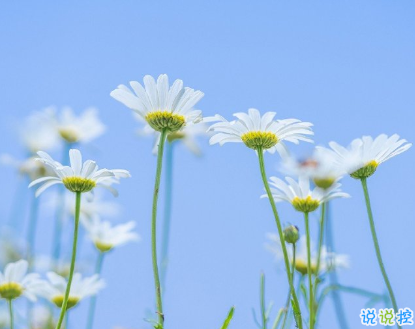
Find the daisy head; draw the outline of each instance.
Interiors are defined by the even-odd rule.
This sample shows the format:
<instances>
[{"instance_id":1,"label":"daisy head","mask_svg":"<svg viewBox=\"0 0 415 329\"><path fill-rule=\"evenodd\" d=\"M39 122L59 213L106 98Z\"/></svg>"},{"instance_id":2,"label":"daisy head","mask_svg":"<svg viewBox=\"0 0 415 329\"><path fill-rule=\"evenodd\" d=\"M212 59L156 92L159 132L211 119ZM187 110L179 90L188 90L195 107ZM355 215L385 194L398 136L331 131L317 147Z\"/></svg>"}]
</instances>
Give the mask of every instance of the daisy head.
<instances>
[{"instance_id":1,"label":"daisy head","mask_svg":"<svg viewBox=\"0 0 415 329\"><path fill-rule=\"evenodd\" d=\"M330 142L329 144L331 148L327 151L331 152L336 159L337 164L345 170L352 177L356 179L363 179L369 177L374 174L380 164L399 154L400 154L408 150L413 145L404 139L400 139L399 135L395 134L389 137L384 134L382 134L374 139L370 136L366 136L353 140L351 144L346 148L334 142Z\"/></svg>"},{"instance_id":2,"label":"daisy head","mask_svg":"<svg viewBox=\"0 0 415 329\"><path fill-rule=\"evenodd\" d=\"M157 82L152 76L146 75L143 80L145 85L143 87L139 82L135 81L130 82L131 89L124 85L120 85L110 93L111 96L133 110L148 123L151 128L157 131L175 132L180 130L187 125L200 121L202 116L200 110L194 110L193 108L198 101L205 95L202 92L183 86L183 80L175 80L171 87L169 84L168 76L163 74L158 77Z\"/></svg>"},{"instance_id":3,"label":"daisy head","mask_svg":"<svg viewBox=\"0 0 415 329\"><path fill-rule=\"evenodd\" d=\"M39 293L39 289L42 284L38 274L27 274L28 268L28 262L25 260L19 260L18 262L12 263L7 264L4 270L4 272L0 272L0 297L4 299L11 300L15 299L21 296L25 296L27 298L32 301L36 301L36 297Z\"/></svg>"},{"instance_id":4,"label":"daisy head","mask_svg":"<svg viewBox=\"0 0 415 329\"><path fill-rule=\"evenodd\" d=\"M103 134L106 128L104 124L100 120L98 116L98 110L94 108L87 108L81 115L77 116L71 108L65 107L59 114L55 114L53 123L60 137L66 142L71 144L76 143L85 143L89 142Z\"/></svg>"},{"instance_id":5,"label":"daisy head","mask_svg":"<svg viewBox=\"0 0 415 329\"><path fill-rule=\"evenodd\" d=\"M208 129L214 133L210 140L211 145L218 143L222 145L229 142L242 142L248 147L257 151L262 151L266 150L272 154L277 150L281 152L284 150L284 141L288 141L297 144L301 141L312 142L309 136L314 134L311 129L312 124L308 122L302 122L296 119L274 120L276 112L266 112L262 117L258 110L252 108L246 113L235 113L236 120L228 121L219 115L215 116L217 122Z\"/></svg>"},{"instance_id":6,"label":"daisy head","mask_svg":"<svg viewBox=\"0 0 415 329\"><path fill-rule=\"evenodd\" d=\"M106 286L103 279L100 279L98 274L83 279L80 273L75 273L73 277L67 307L69 309L77 305L84 298L95 295ZM42 296L60 308L62 307L64 300L67 284L67 280L63 277L53 272L47 272L47 278L48 280L44 282L41 293Z\"/></svg>"},{"instance_id":7,"label":"daisy head","mask_svg":"<svg viewBox=\"0 0 415 329\"><path fill-rule=\"evenodd\" d=\"M333 153L326 149L322 148L316 148L311 156L301 161L289 156L283 158L282 171L288 175L309 177L314 183L318 187L325 189L329 188L340 179L345 173L343 169L336 162L336 158Z\"/></svg>"},{"instance_id":8,"label":"daisy head","mask_svg":"<svg viewBox=\"0 0 415 329\"><path fill-rule=\"evenodd\" d=\"M84 227L85 227L88 233L89 237L97 249L101 252L107 252L111 250L116 247L126 244L126 243L139 240L139 235L133 231L136 225L135 222L131 221L120 225L112 226L110 222L106 221L101 221L99 217L95 216L92 220L83 222Z\"/></svg>"},{"instance_id":9,"label":"daisy head","mask_svg":"<svg viewBox=\"0 0 415 329\"><path fill-rule=\"evenodd\" d=\"M80 151L76 149L69 150L70 166L64 166L60 163L52 159L47 153L40 151L38 152L39 158L36 160L40 161L46 165L52 170L54 175L37 179L30 183L29 187L42 183L42 185L36 190L36 197L51 186L58 184L62 184L70 191L76 193L78 192L83 193L88 192L99 186L106 188L110 188L108 182L112 183L119 178L130 177L129 171L118 169L111 170L105 169L98 170L98 167L95 161L89 160L82 162L82 156Z\"/></svg>"},{"instance_id":10,"label":"daisy head","mask_svg":"<svg viewBox=\"0 0 415 329\"><path fill-rule=\"evenodd\" d=\"M276 177L271 177L269 183L271 186L271 190L273 197L276 202L283 201L289 201L297 211L308 213L316 210L320 204L336 198L342 198L350 196L346 193L340 191L341 183L335 183L329 188L325 189L318 187L311 189L310 184L310 179L304 176L300 176L298 182L290 177L286 177L286 182ZM266 195L261 196L266 198Z\"/></svg>"},{"instance_id":11,"label":"daisy head","mask_svg":"<svg viewBox=\"0 0 415 329\"><path fill-rule=\"evenodd\" d=\"M322 246L319 270L318 272L317 268L318 254L313 242L311 240L311 271L314 275L323 273L327 273L335 269L346 268L350 267L350 260L348 255L340 254L329 252L326 246ZM298 242L298 246L296 250L296 254L294 267L299 274L305 275L308 273L307 260L307 243L306 236L302 235ZM281 247L281 243L277 234L270 233L266 235L269 241L265 246L267 249L275 255L276 262L283 259L283 255ZM287 252L292 265L294 258L292 249L288 247Z\"/></svg>"}]
</instances>

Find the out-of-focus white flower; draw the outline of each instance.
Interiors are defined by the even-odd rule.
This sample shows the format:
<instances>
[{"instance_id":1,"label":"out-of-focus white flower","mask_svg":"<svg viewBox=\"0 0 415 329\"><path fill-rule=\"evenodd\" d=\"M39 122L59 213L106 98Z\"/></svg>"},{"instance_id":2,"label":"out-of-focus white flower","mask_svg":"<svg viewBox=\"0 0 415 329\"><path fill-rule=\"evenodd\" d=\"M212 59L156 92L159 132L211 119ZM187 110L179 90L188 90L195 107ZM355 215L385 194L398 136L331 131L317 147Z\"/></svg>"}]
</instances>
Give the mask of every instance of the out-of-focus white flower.
<instances>
[{"instance_id":1,"label":"out-of-focus white flower","mask_svg":"<svg viewBox=\"0 0 415 329\"><path fill-rule=\"evenodd\" d=\"M341 166L336 163L336 159L333 154L333 153L322 148L316 148L311 157L307 158L303 161L299 161L290 156L283 158L282 167L282 171L286 174L294 176L301 176L308 177L319 187L325 189L330 187L342 177L345 173Z\"/></svg>"},{"instance_id":2,"label":"out-of-focus white flower","mask_svg":"<svg viewBox=\"0 0 415 329\"><path fill-rule=\"evenodd\" d=\"M103 279L100 279L98 274L83 279L81 273L75 273L72 282L68 301L67 305L67 309L71 308L78 304L84 298L95 295L106 286ZM67 280L63 277L53 272L48 272L47 275L48 281L44 281L41 293L42 296L50 301L60 308L62 307L67 286Z\"/></svg>"},{"instance_id":3,"label":"out-of-focus white flower","mask_svg":"<svg viewBox=\"0 0 415 329\"><path fill-rule=\"evenodd\" d=\"M41 111L36 112L26 118L25 122L23 124L19 129L20 139L26 149L31 155L41 150L50 151L58 147L60 139L52 122L54 114L54 109L49 107Z\"/></svg>"},{"instance_id":4,"label":"out-of-focus white flower","mask_svg":"<svg viewBox=\"0 0 415 329\"><path fill-rule=\"evenodd\" d=\"M328 251L327 247L323 245L322 247L319 270L319 274L329 272L335 269L346 268L350 268L350 259L348 255L342 254L338 254ZM307 251L306 236L303 235L297 244L298 246L296 250L295 269L303 275L307 274ZM277 234L269 233L267 237L269 241L266 245L266 248L275 255L276 261L281 261L283 258L283 254L281 248L281 243ZM318 253L314 246L313 242L311 242L311 269L314 275L317 273L317 269ZM287 250L291 264L293 261L293 255L292 248L287 248Z\"/></svg>"},{"instance_id":5,"label":"out-of-focus white flower","mask_svg":"<svg viewBox=\"0 0 415 329\"><path fill-rule=\"evenodd\" d=\"M31 313L32 314L31 319L31 325L30 329L44 329L55 328L55 324L53 319L53 315L50 308L40 305L36 305L33 309Z\"/></svg>"},{"instance_id":6,"label":"out-of-focus white flower","mask_svg":"<svg viewBox=\"0 0 415 329\"><path fill-rule=\"evenodd\" d=\"M54 112L52 123L60 137L68 143L87 143L100 136L105 132L106 127L100 120L98 116L98 110L94 108L87 108L81 115L77 116L70 107L64 107L60 113Z\"/></svg>"},{"instance_id":7,"label":"out-of-focus white flower","mask_svg":"<svg viewBox=\"0 0 415 329\"><path fill-rule=\"evenodd\" d=\"M155 130L160 131L164 130L170 132L178 131L188 125L199 122L202 118L202 114L200 110L196 110L193 108L196 104L204 95L201 91L197 91L187 87L183 87L183 80L175 80L170 88L167 74L163 74L158 77L157 83L152 76L146 75L143 80L144 82L144 87L136 81L130 81L131 89L124 85L120 85L110 93L111 96L133 110Z\"/></svg>"},{"instance_id":8,"label":"out-of-focus white flower","mask_svg":"<svg viewBox=\"0 0 415 329\"><path fill-rule=\"evenodd\" d=\"M286 177L286 182L276 177L271 177L270 180L271 190L273 197L276 202L285 201L291 203L296 210L302 212L311 212L317 209L320 204L336 198L345 198L350 196L346 193L340 191L341 183L334 183L331 187L324 189L317 187L313 189L310 188L310 181L308 177L300 176L298 182L290 177ZM262 197L267 197L267 195L262 195Z\"/></svg>"},{"instance_id":9,"label":"out-of-focus white flower","mask_svg":"<svg viewBox=\"0 0 415 329\"><path fill-rule=\"evenodd\" d=\"M0 163L6 165L13 167L16 169L19 175L26 176L31 180L34 180L46 176L50 175L51 173L50 169L40 162L36 161L36 157L30 157L24 160L18 160L7 154L2 154L0 157Z\"/></svg>"},{"instance_id":10,"label":"out-of-focus white flower","mask_svg":"<svg viewBox=\"0 0 415 329\"><path fill-rule=\"evenodd\" d=\"M408 150L413 145L404 139L400 139L399 135L395 134L389 137L384 134L382 134L374 139L370 136L366 136L353 140L351 144L346 148L334 142L329 143L331 149L325 149L332 153L336 160L336 162L340 167L354 178L359 179L366 178L372 175L380 164Z\"/></svg>"},{"instance_id":11,"label":"out-of-focus white flower","mask_svg":"<svg viewBox=\"0 0 415 329\"><path fill-rule=\"evenodd\" d=\"M120 212L120 208L119 204L114 202L108 201L102 199L99 194L95 194L92 199L89 194L84 194L82 198L80 213L80 217L82 222L89 221L96 216L105 216L112 217L117 216ZM75 210L73 205L75 204L75 198L72 192L65 195L65 204L67 213L74 217L75 214Z\"/></svg>"},{"instance_id":12,"label":"out-of-focus white flower","mask_svg":"<svg viewBox=\"0 0 415 329\"><path fill-rule=\"evenodd\" d=\"M108 189L109 187L106 183L114 181L111 179L117 179L123 177L130 177L128 170L114 169L115 170L102 169L98 170L98 167L95 161L89 160L82 162L82 156L80 151L76 149L71 149L69 152L71 166L65 166L54 160L45 152L38 152L39 158L37 159L47 166L54 172L55 176L49 176L38 179L30 183L29 187L42 183L44 183L36 190L36 197L52 185L59 184L63 184L70 192L80 192L82 193L89 192L96 187L100 186Z\"/></svg>"},{"instance_id":13,"label":"out-of-focus white flower","mask_svg":"<svg viewBox=\"0 0 415 329\"><path fill-rule=\"evenodd\" d=\"M226 143L232 142L243 143L248 147L255 150L267 151L271 153L277 151L284 156L287 154L283 141L288 141L297 144L301 141L313 142L308 136L313 135L311 128L312 124L308 122L302 122L296 119L274 120L276 112L266 112L262 117L258 109L250 108L247 113L240 112L233 115L238 119L230 122L218 115L215 116L218 122L213 124L208 130L214 133L210 140L211 145L219 143L221 146Z\"/></svg>"},{"instance_id":14,"label":"out-of-focus white flower","mask_svg":"<svg viewBox=\"0 0 415 329\"><path fill-rule=\"evenodd\" d=\"M9 312L6 308L2 308L1 306L0 311L0 329L10 328L9 327L10 320L10 316Z\"/></svg>"},{"instance_id":15,"label":"out-of-focus white flower","mask_svg":"<svg viewBox=\"0 0 415 329\"><path fill-rule=\"evenodd\" d=\"M0 235L0 266L4 266L9 263L16 262L23 258L25 247L26 242L18 236L11 230L8 228L3 226L2 231Z\"/></svg>"},{"instance_id":16,"label":"out-of-focus white flower","mask_svg":"<svg viewBox=\"0 0 415 329\"><path fill-rule=\"evenodd\" d=\"M0 296L1 298L10 300L15 299L21 296L25 296L27 298L32 301L36 301L36 296L39 295L39 289L42 284L38 274L32 273L27 275L28 267L28 262L25 260L19 260L18 262L12 263L7 264L4 270L4 273L0 272Z\"/></svg>"},{"instance_id":17,"label":"out-of-focus white flower","mask_svg":"<svg viewBox=\"0 0 415 329\"><path fill-rule=\"evenodd\" d=\"M88 233L89 237L97 249L102 252L107 252L111 250L116 247L120 246L132 241L139 241L139 235L133 231L136 225L135 221L126 222L128 223L112 226L110 222L106 221L102 221L99 217L96 216L89 221L84 221L83 224Z\"/></svg>"}]
</instances>

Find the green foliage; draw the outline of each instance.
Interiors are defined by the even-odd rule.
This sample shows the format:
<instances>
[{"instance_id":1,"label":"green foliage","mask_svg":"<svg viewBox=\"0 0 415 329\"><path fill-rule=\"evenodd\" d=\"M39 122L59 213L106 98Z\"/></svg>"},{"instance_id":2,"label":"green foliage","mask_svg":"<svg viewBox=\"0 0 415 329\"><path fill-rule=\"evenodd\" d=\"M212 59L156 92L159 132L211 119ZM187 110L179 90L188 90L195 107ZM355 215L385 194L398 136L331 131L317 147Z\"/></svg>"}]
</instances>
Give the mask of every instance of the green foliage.
<instances>
[{"instance_id":1,"label":"green foliage","mask_svg":"<svg viewBox=\"0 0 415 329\"><path fill-rule=\"evenodd\" d=\"M235 309L235 307L231 307L231 308L221 328L222 329L227 329L233 317Z\"/></svg>"}]
</instances>

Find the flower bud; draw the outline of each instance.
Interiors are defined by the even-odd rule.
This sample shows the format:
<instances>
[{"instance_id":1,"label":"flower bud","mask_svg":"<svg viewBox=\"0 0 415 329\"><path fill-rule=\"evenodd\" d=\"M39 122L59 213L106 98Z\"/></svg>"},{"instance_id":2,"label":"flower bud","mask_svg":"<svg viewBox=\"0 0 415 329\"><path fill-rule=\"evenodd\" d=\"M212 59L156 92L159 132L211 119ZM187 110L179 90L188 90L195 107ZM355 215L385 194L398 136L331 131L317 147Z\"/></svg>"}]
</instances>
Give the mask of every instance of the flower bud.
<instances>
[{"instance_id":1,"label":"flower bud","mask_svg":"<svg viewBox=\"0 0 415 329\"><path fill-rule=\"evenodd\" d=\"M294 244L299 240L299 230L297 226L291 225L285 228L283 233L284 235L284 239L287 243Z\"/></svg>"}]
</instances>

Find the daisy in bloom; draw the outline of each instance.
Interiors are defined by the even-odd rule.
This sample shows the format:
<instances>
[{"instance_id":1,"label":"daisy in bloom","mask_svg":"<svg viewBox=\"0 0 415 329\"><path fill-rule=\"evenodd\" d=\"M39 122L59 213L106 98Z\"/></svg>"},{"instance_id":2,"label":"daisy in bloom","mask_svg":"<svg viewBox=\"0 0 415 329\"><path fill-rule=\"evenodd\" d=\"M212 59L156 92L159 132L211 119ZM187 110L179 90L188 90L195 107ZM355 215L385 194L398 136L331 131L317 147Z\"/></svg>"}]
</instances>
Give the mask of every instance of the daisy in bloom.
<instances>
[{"instance_id":1,"label":"daisy in bloom","mask_svg":"<svg viewBox=\"0 0 415 329\"><path fill-rule=\"evenodd\" d=\"M85 143L89 142L103 134L106 128L104 124L98 119L98 110L94 108L87 108L80 116L76 116L71 108L65 107L59 114L54 110L50 123L64 141L71 144L74 143Z\"/></svg>"},{"instance_id":2,"label":"daisy in bloom","mask_svg":"<svg viewBox=\"0 0 415 329\"><path fill-rule=\"evenodd\" d=\"M321 251L321 256L320 260L319 273L325 273L335 270L333 269L350 268L350 259L348 255L342 254L338 254L328 251L326 246L323 245ZM295 269L304 276L308 273L307 266L307 245L306 236L302 236L299 241L295 257ZM267 238L271 241L266 244L266 248L275 255L276 260L280 261L283 257L281 248L281 244L277 234L268 233ZM317 273L317 269L318 255L313 243L311 241L311 270L314 275ZM290 260L292 265L293 257L292 249L288 249L288 251Z\"/></svg>"},{"instance_id":3,"label":"daisy in bloom","mask_svg":"<svg viewBox=\"0 0 415 329\"><path fill-rule=\"evenodd\" d=\"M202 121L195 124L188 125L179 131L173 132L167 135L167 140L171 143L175 142L179 142L183 144L190 152L199 157L202 153L197 141L198 137L208 136L207 129L206 121L203 119ZM145 136L154 136L154 141L153 154L157 154L161 134L157 131L156 131L147 124L146 124L144 128L139 131L139 134Z\"/></svg>"},{"instance_id":4,"label":"daisy in bloom","mask_svg":"<svg viewBox=\"0 0 415 329\"><path fill-rule=\"evenodd\" d=\"M51 173L48 167L47 167L42 163L36 160L36 157L30 157L22 161L18 160L7 154L2 154L4 155L0 155L0 163L16 168L18 173L23 176L27 176L31 181L42 177L47 176Z\"/></svg>"},{"instance_id":5,"label":"daisy in bloom","mask_svg":"<svg viewBox=\"0 0 415 329\"><path fill-rule=\"evenodd\" d=\"M300 161L290 156L283 158L282 167L282 171L287 174L298 177L300 176L309 177L313 182L317 186L324 189L330 188L335 183L342 178L345 173L343 169L336 162L336 158L332 152L322 148L316 148L311 156L302 161Z\"/></svg>"},{"instance_id":6,"label":"daisy in bloom","mask_svg":"<svg viewBox=\"0 0 415 329\"><path fill-rule=\"evenodd\" d=\"M89 237L97 249L101 252L107 252L111 250L115 247L123 245L129 242L139 240L139 235L132 230L136 227L136 223L132 221L120 225L112 226L110 222L106 221L101 221L99 217L95 216L92 220L83 222L83 224L88 233Z\"/></svg>"},{"instance_id":7,"label":"daisy in bloom","mask_svg":"<svg viewBox=\"0 0 415 329\"><path fill-rule=\"evenodd\" d=\"M335 183L330 187L326 189L316 187L313 189L310 188L310 181L308 177L300 176L298 182L290 177L286 177L286 182L276 177L271 177L269 183L271 187L272 196L276 202L287 201L292 204L294 208L298 211L306 213L312 212L318 208L320 204L336 198L345 198L350 196L346 193L340 191L341 183ZM267 195L263 195L262 197L267 197Z\"/></svg>"},{"instance_id":8,"label":"daisy in bloom","mask_svg":"<svg viewBox=\"0 0 415 329\"><path fill-rule=\"evenodd\" d=\"M95 295L106 286L104 280L99 278L99 275L95 275L85 278L79 273L74 274L67 305L67 310L75 306L83 299ZM67 280L63 277L53 272L48 272L47 275L48 281L45 281L41 293L42 296L47 299L60 308L62 307L67 286Z\"/></svg>"},{"instance_id":9,"label":"daisy in bloom","mask_svg":"<svg viewBox=\"0 0 415 329\"><path fill-rule=\"evenodd\" d=\"M248 147L255 150L266 150L271 153L275 153L277 150L282 154L286 154L284 143L286 141L297 144L301 141L312 142L309 136L314 134L311 129L312 124L308 122L302 122L296 119L274 120L276 112L266 112L262 117L258 109L250 108L247 113L235 113L234 115L237 119L233 121L229 121L218 115L215 116L217 123L215 123L208 129L214 133L210 140L210 145L217 144L222 145L229 142L242 142Z\"/></svg>"},{"instance_id":10,"label":"daisy in bloom","mask_svg":"<svg viewBox=\"0 0 415 329\"><path fill-rule=\"evenodd\" d=\"M36 296L39 295L39 290L42 286L42 282L40 279L38 274L32 273L27 275L28 267L28 262L25 260L19 260L18 262L12 263L7 264L4 270L4 272L0 272L0 297L4 299L11 300L15 299L21 296L25 296L27 298L31 301L36 301Z\"/></svg>"},{"instance_id":11,"label":"daisy in bloom","mask_svg":"<svg viewBox=\"0 0 415 329\"><path fill-rule=\"evenodd\" d=\"M29 187L42 183L42 185L36 190L36 196L38 196L49 187L58 184L62 184L70 191L76 193L78 192L83 193L88 192L98 186L106 188L110 187L105 183L109 181L113 182L113 178L119 178L130 177L129 171L118 169L113 170L103 169L98 170L98 167L95 161L89 160L82 162L82 156L79 150L75 149L71 149L69 152L71 166L64 166L50 157L47 153L41 151L37 152L39 156L38 161L40 161L49 167L56 176L48 176L37 179L30 184Z\"/></svg>"},{"instance_id":12,"label":"daisy in bloom","mask_svg":"<svg viewBox=\"0 0 415 329\"><path fill-rule=\"evenodd\" d=\"M366 178L374 174L379 165L395 156L408 150L413 145L404 139L400 139L399 135L395 134L389 137L384 134L382 134L374 139L370 136L366 136L353 140L351 144L346 148L334 142L329 143L331 149L327 150L332 153L335 158L338 165L354 178L359 179Z\"/></svg>"},{"instance_id":13,"label":"daisy in bloom","mask_svg":"<svg viewBox=\"0 0 415 329\"><path fill-rule=\"evenodd\" d=\"M20 139L26 150L31 154L36 154L37 151L43 150L48 151L56 149L59 145L60 138L51 122L54 113L52 108L47 108L42 111L36 112L27 118L19 130Z\"/></svg>"},{"instance_id":14,"label":"daisy in bloom","mask_svg":"<svg viewBox=\"0 0 415 329\"><path fill-rule=\"evenodd\" d=\"M126 85L119 85L118 88L110 93L111 96L133 110L155 130L171 132L178 131L188 125L199 122L202 118L202 114L200 110L193 109L194 105L205 95L201 92L187 87L183 87L183 80L175 80L171 87L169 85L168 75L163 74L158 77L157 83L152 76L146 75L143 80L144 82L144 87L136 81L130 81L131 91Z\"/></svg>"}]
</instances>

